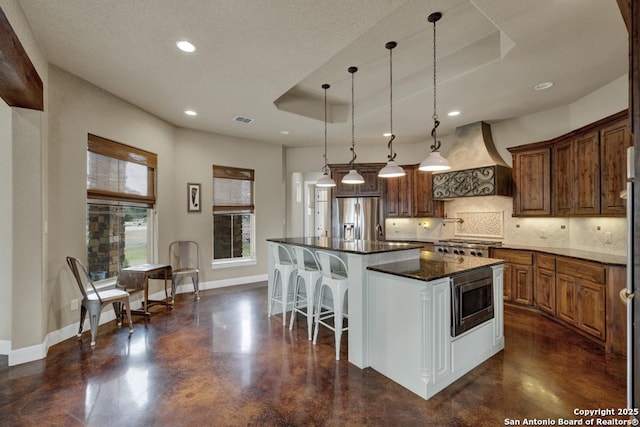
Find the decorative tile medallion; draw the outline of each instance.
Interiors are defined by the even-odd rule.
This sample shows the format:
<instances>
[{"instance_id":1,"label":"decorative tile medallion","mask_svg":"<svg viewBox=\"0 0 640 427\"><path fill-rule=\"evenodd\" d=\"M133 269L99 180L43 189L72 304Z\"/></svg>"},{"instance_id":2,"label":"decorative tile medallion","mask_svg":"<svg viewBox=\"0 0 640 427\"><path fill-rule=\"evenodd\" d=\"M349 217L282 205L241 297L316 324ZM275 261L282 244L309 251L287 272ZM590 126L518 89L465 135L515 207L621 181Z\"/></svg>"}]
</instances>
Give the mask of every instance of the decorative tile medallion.
<instances>
[{"instance_id":1,"label":"decorative tile medallion","mask_svg":"<svg viewBox=\"0 0 640 427\"><path fill-rule=\"evenodd\" d=\"M463 221L455 223L455 236L473 237L503 238L504 221L502 211L494 212L457 212L455 216Z\"/></svg>"}]
</instances>

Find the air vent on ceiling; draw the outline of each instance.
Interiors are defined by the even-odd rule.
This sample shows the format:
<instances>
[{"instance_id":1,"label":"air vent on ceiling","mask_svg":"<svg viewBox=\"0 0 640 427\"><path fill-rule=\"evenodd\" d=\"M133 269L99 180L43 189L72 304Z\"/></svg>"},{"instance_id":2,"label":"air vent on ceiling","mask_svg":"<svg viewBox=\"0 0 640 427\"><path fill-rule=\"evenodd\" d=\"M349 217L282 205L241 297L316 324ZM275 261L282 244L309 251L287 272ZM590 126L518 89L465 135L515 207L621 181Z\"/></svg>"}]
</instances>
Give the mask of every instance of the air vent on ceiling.
<instances>
[{"instance_id":1,"label":"air vent on ceiling","mask_svg":"<svg viewBox=\"0 0 640 427\"><path fill-rule=\"evenodd\" d=\"M241 116L237 115L239 116L235 116L233 120L244 124L249 124L253 122L255 120L252 118Z\"/></svg>"}]
</instances>

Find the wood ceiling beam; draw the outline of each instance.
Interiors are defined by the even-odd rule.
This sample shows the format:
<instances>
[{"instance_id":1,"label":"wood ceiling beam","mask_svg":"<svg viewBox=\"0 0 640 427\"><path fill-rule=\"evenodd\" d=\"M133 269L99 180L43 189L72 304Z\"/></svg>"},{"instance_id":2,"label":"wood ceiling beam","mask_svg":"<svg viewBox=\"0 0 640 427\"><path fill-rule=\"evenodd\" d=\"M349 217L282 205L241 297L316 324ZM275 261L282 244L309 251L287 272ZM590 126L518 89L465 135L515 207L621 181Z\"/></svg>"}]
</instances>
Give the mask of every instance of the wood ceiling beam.
<instances>
[{"instance_id":1,"label":"wood ceiling beam","mask_svg":"<svg viewBox=\"0 0 640 427\"><path fill-rule=\"evenodd\" d=\"M43 83L4 13L0 7L0 96L9 106L25 108L43 111L44 107L43 98Z\"/></svg>"},{"instance_id":2,"label":"wood ceiling beam","mask_svg":"<svg viewBox=\"0 0 640 427\"><path fill-rule=\"evenodd\" d=\"M630 0L617 0L617 3L622 16L624 22L627 28L628 32L630 32L631 28L631 9Z\"/></svg>"}]
</instances>

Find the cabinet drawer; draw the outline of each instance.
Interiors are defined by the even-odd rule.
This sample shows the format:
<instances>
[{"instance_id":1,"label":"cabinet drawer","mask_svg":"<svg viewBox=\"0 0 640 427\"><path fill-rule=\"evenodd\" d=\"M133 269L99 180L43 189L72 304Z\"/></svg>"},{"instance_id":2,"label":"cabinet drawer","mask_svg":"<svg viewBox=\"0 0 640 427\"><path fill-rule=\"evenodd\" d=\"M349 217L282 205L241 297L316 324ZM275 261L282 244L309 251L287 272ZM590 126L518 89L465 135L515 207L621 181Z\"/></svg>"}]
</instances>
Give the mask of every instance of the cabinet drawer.
<instances>
[{"instance_id":1,"label":"cabinet drawer","mask_svg":"<svg viewBox=\"0 0 640 427\"><path fill-rule=\"evenodd\" d=\"M533 265L533 252L504 249L498 248L493 248L491 252L491 258L503 259L508 262L515 264L526 265Z\"/></svg>"},{"instance_id":2,"label":"cabinet drawer","mask_svg":"<svg viewBox=\"0 0 640 427\"><path fill-rule=\"evenodd\" d=\"M556 269L556 260L555 256L548 255L542 254L536 254L536 264L538 268L547 269L545 270L555 271Z\"/></svg>"},{"instance_id":3,"label":"cabinet drawer","mask_svg":"<svg viewBox=\"0 0 640 427\"><path fill-rule=\"evenodd\" d=\"M556 262L557 272L569 275L578 278L586 279L596 283L603 284L605 283L605 267L599 264L563 258L558 258Z\"/></svg>"}]
</instances>

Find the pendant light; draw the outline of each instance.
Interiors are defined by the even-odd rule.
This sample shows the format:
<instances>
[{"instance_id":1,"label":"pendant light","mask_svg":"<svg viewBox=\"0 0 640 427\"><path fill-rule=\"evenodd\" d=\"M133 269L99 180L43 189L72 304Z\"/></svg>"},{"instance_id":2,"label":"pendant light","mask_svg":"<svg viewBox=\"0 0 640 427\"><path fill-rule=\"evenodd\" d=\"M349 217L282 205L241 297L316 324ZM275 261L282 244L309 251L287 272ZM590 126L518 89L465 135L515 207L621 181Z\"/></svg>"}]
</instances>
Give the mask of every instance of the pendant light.
<instances>
[{"instance_id":1,"label":"pendant light","mask_svg":"<svg viewBox=\"0 0 640 427\"><path fill-rule=\"evenodd\" d=\"M349 164L350 170L348 174L343 177L341 182L345 184L361 184L365 182L364 178L357 171L354 166L354 163L357 156L355 150L355 141L354 110L355 112L354 103L354 75L358 70L358 68L354 66L348 68L349 73L351 73L351 87L352 109L351 113L352 119L352 139L351 146L350 150L352 154L352 158Z\"/></svg>"},{"instance_id":2,"label":"pendant light","mask_svg":"<svg viewBox=\"0 0 640 427\"><path fill-rule=\"evenodd\" d=\"M334 181L329 175L329 168L327 164L327 89L330 88L330 85L325 83L321 86L324 90L324 152L323 159L324 157L323 176L316 182L316 187L328 188L329 187L334 187L337 185Z\"/></svg>"},{"instance_id":3,"label":"pendant light","mask_svg":"<svg viewBox=\"0 0 640 427\"><path fill-rule=\"evenodd\" d=\"M434 12L428 16L428 21L433 23L433 116L432 116L434 123L431 133L433 140L429 157L422 161L419 167L419 170L424 171L444 171L452 168L446 158L442 157L438 150L440 149L441 143L437 138L437 128L440 124L437 113L436 104L437 97L436 96L436 22L442 17L442 13L438 12Z\"/></svg>"},{"instance_id":4,"label":"pendant light","mask_svg":"<svg viewBox=\"0 0 640 427\"><path fill-rule=\"evenodd\" d=\"M392 58L392 51L398 44L394 41L390 41L385 44L385 47L389 50L390 80L389 89L390 87L390 139L388 143L389 152L387 164L379 171L378 176L384 178L400 177L406 175L405 171L395 163L396 153L394 153L392 145L396 135L393 132L393 99L392 97L393 93Z\"/></svg>"}]
</instances>

